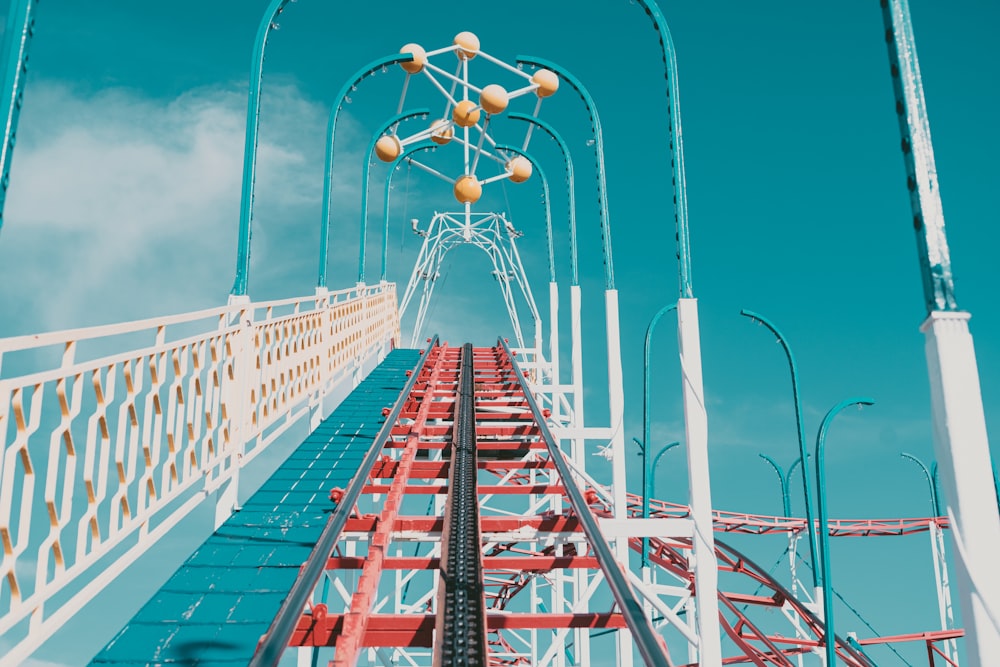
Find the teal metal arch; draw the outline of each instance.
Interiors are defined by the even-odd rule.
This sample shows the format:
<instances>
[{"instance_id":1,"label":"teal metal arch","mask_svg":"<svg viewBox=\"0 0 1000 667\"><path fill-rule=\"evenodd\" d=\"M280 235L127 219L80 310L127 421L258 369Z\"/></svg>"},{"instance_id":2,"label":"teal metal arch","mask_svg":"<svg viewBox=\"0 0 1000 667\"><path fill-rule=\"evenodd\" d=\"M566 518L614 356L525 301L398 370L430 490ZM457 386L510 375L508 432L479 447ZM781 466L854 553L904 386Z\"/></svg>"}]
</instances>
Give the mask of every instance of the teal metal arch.
<instances>
[{"instance_id":1,"label":"teal metal arch","mask_svg":"<svg viewBox=\"0 0 1000 667\"><path fill-rule=\"evenodd\" d=\"M644 490L641 510L643 518L649 518L649 495L646 491L648 482L652 474L652 467L649 460L648 449L651 438L651 363L651 350L652 336L659 321L667 314L677 309L677 303L672 303L661 308L653 317L648 325L644 341L643 408L643 464L642 477ZM641 563L643 567L648 566L649 542L648 537L642 537Z\"/></svg>"},{"instance_id":2,"label":"teal metal arch","mask_svg":"<svg viewBox=\"0 0 1000 667\"><path fill-rule=\"evenodd\" d=\"M398 54L377 59L357 71L343 86L335 99L328 122L324 174L324 184L319 247L319 259L317 288L326 288L330 230L332 213L333 164L336 126L341 109L350 92L367 77L392 65L412 61L412 54Z\"/></svg>"},{"instance_id":3,"label":"teal metal arch","mask_svg":"<svg viewBox=\"0 0 1000 667\"><path fill-rule=\"evenodd\" d=\"M387 271L387 251L389 220L389 205L391 185L393 176L402 162L407 161L417 152L436 149L438 145L430 141L425 141L405 147L403 151L390 165L385 184L383 203L383 228L381 254L381 269L380 280L385 282Z\"/></svg>"},{"instance_id":4,"label":"teal metal arch","mask_svg":"<svg viewBox=\"0 0 1000 667\"><path fill-rule=\"evenodd\" d=\"M4 37L4 78L0 101L0 109L4 115L4 132L0 149L0 232L3 227L3 213L7 192L9 185L13 151L16 143L16 135L26 82L29 49L34 32L34 15L39 0L15 0L9 9Z\"/></svg>"},{"instance_id":5,"label":"teal metal arch","mask_svg":"<svg viewBox=\"0 0 1000 667\"><path fill-rule=\"evenodd\" d=\"M420 108L412 111L397 114L381 125L372 137L365 153L365 158L362 169L361 205L358 283L365 284L365 276L367 240L368 196L370 169L376 142L388 131L394 131L397 125L407 120L418 118L427 118L431 111L426 108Z\"/></svg>"},{"instance_id":6,"label":"teal metal arch","mask_svg":"<svg viewBox=\"0 0 1000 667\"><path fill-rule=\"evenodd\" d=\"M825 627L824 640L827 665L836 665L836 637L834 623L833 589L831 571L831 557L830 553L826 493L825 460L825 439L831 423L835 416L843 410L853 405L870 406L875 403L871 398L858 397L841 401L828 411L822 422L817 435L816 446L816 474L817 478L820 537L823 597L823 619Z\"/></svg>"},{"instance_id":7,"label":"teal metal arch","mask_svg":"<svg viewBox=\"0 0 1000 667\"><path fill-rule=\"evenodd\" d=\"M791 516L791 503L789 489L789 485L790 479L796 467L800 466L802 462L801 457L797 458L789 467L788 471L784 471L772 457L762 453L758 453L758 456L770 465L778 476L781 489L783 505L783 516L787 518ZM803 474L808 474L804 469Z\"/></svg>"},{"instance_id":8,"label":"teal metal arch","mask_svg":"<svg viewBox=\"0 0 1000 667\"><path fill-rule=\"evenodd\" d=\"M818 588L820 584L819 562L817 558L818 546L815 525L813 519L810 482L810 476L808 470L809 455L806 442L804 419L799 389L799 379L797 366L794 355L787 341L776 325L763 315L746 309L741 309L740 314L760 323L774 334L783 350L790 370L793 395L793 406L795 411L800 459L803 463L803 490L805 498L805 510L807 519L809 544L814 588Z\"/></svg>"},{"instance_id":9,"label":"teal metal arch","mask_svg":"<svg viewBox=\"0 0 1000 667\"><path fill-rule=\"evenodd\" d=\"M677 256L679 268L679 289L681 298L693 298L693 292L686 185L679 94L678 71L675 48L665 17L655 0L635 0L652 22L653 27L658 33L665 74L668 103L668 127L670 134L670 147L674 193Z\"/></svg>"},{"instance_id":10,"label":"teal metal arch","mask_svg":"<svg viewBox=\"0 0 1000 667\"><path fill-rule=\"evenodd\" d=\"M611 239L610 218L608 209L606 179L604 165L603 131L594 100L584 85L571 73L564 68L548 60L532 56L517 56L517 64L549 69L555 73L572 87L582 99L587 109L594 137L597 174L599 213L602 234L605 274L605 287L609 290L615 289L613 260Z\"/></svg>"},{"instance_id":11,"label":"teal metal arch","mask_svg":"<svg viewBox=\"0 0 1000 667\"><path fill-rule=\"evenodd\" d=\"M565 174L568 197L568 210L571 252L570 262L571 270L571 285L575 286L579 285L578 266L575 183L574 168L572 157L567 144L563 138L550 123L542 119L526 114L515 112L508 115L510 119L527 122L542 130L556 142L563 154L565 165Z\"/></svg>"},{"instance_id":12,"label":"teal metal arch","mask_svg":"<svg viewBox=\"0 0 1000 667\"><path fill-rule=\"evenodd\" d=\"M260 100L265 50L271 30L275 28L277 18L292 0L272 0L263 14L259 24L252 53L250 72L247 119L245 137L240 216L237 247L237 257L234 283L231 293L231 297L246 297L248 285L253 206L260 113ZM328 135L324 193L324 223L320 231L320 262L318 286L326 288L326 266L328 254L329 230L329 185L332 168L333 128L341 106L351 88L363 79L387 66L412 60L412 54L399 54L373 61L369 66L358 71L339 93L331 114Z\"/></svg>"},{"instance_id":13,"label":"teal metal arch","mask_svg":"<svg viewBox=\"0 0 1000 667\"><path fill-rule=\"evenodd\" d=\"M541 165L530 153L516 147L504 144L496 144L496 150L514 153L527 159L538 173L542 184L543 194L543 202L545 214L548 259L549 275L550 284L556 282L554 243L551 212L549 182Z\"/></svg>"},{"instance_id":14,"label":"teal metal arch","mask_svg":"<svg viewBox=\"0 0 1000 667\"><path fill-rule=\"evenodd\" d=\"M244 158L242 181L241 205L237 252L236 273L231 296L240 297L246 296L249 268L253 198L259 125L260 106L264 53L268 37L276 19L291 0L272 0L259 24L251 59L247 120L245 135Z\"/></svg>"}]
</instances>

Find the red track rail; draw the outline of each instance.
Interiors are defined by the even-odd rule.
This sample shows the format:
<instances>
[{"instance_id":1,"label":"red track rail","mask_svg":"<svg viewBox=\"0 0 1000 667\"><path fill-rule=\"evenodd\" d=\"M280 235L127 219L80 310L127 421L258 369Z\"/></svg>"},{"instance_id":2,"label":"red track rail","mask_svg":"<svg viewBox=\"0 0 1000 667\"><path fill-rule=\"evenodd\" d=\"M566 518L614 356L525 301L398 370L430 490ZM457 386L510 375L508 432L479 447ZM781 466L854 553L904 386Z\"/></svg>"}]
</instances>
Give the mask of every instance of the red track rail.
<instances>
[{"instance_id":1,"label":"red track rail","mask_svg":"<svg viewBox=\"0 0 1000 667\"><path fill-rule=\"evenodd\" d=\"M399 575L431 581L441 569L440 542L445 526L441 500L448 493L449 449L453 434L460 351L444 346L433 348L365 485L359 507L374 507L376 513L354 513L342 531L359 545L359 552L348 552L343 545L327 560L327 571L341 582L359 581L348 602L316 604L300 618L290 644L294 646L336 647L335 665L351 665L365 647L429 648L435 644L435 595L417 597L420 604L403 610L376 607L393 588L386 581ZM528 655L516 656L509 632L523 630L590 629L614 630L628 627L619 607L575 613L528 613L521 593L538 577L598 569L598 560L585 540L556 538L583 534L580 518L574 515L518 378L515 365L500 348L477 348L474 353L476 406L477 490L481 502L527 507L548 496L547 510L515 515L494 512L483 503L480 522L490 665L530 665ZM824 624L763 570L720 541L716 552L720 569L720 623L735 648L723 664L793 665L795 656L823 646ZM928 530L931 522L946 528L946 518L829 521L828 528L833 536L904 535ZM807 523L802 519L715 511L716 531L755 534L804 532ZM693 591L694 585L686 543L652 538L650 560ZM962 634L958 631L861 640L862 645L907 641L925 641L932 662L939 642ZM798 622L802 635L783 637L769 620L779 608ZM651 516L681 518L689 516L687 506L652 500ZM866 667L871 664L860 652L838 640L839 664ZM592 512L607 515L607 508L590 496ZM631 513L640 513L640 497L629 496ZM415 543L424 547L403 556L400 548L413 549ZM748 586L760 589L748 595ZM414 508L428 508L422 515Z\"/></svg>"}]
</instances>

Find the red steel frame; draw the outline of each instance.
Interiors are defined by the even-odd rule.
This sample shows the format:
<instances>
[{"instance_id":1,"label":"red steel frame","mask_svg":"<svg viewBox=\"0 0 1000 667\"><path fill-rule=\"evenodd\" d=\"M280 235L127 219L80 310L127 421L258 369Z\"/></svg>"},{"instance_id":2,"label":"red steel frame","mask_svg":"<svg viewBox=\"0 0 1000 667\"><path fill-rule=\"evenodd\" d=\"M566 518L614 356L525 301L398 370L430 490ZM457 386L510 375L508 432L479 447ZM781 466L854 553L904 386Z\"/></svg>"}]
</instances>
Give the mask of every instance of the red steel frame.
<instances>
[{"instance_id":1,"label":"red steel frame","mask_svg":"<svg viewBox=\"0 0 1000 667\"><path fill-rule=\"evenodd\" d=\"M325 604L318 604L300 618L290 646L336 646L336 656L331 665L354 665L365 647L432 647L435 617L429 603L424 613L377 613L373 610L384 571L439 571L439 556L389 556L389 544L403 533L419 534L429 541L440 540L445 518L439 513L403 514L404 499L420 496L437 497L447 493L448 459L430 460L447 448L451 439L461 350L444 344L433 349L363 490L363 494L385 496L379 514L353 515L347 522L344 534L367 535L368 548L366 556L349 556L338 552L328 559L327 570L361 573L348 610L330 614ZM524 613L507 610L508 605L535 577L561 570L597 570L597 559L576 541L543 548L525 546L524 531L531 531L533 544L546 543L546 536L580 534L581 528L564 497L559 510L530 515L481 515L480 527L485 547L482 556L488 611L486 620L491 650L510 655L512 648L502 631L559 628L626 629L623 616L612 609L575 613ZM501 348L474 348L479 496L502 496L527 501L532 497L565 495L561 482L553 483L553 465L510 361ZM761 592L751 595L720 589L720 624L738 651L722 663L794 666L791 658L822 646L823 623L776 581L737 551L719 542L717 552L720 572L757 585ZM947 527L946 518L830 521L831 536L900 535L926 531L931 523ZM716 531L757 534L804 531L806 523L800 519L715 511ZM682 581L693 591L695 582L687 554L691 546L682 540L650 539L650 560ZM763 630L751 618L750 609L782 609L798 618L806 637L790 637ZM951 665L934 643L963 635L961 629L859 640L860 646L924 640L931 666L936 653ZM688 507L655 500L651 502L651 516L681 518L688 515ZM858 650L838 641L838 655L843 664L864 667L871 664ZM592 492L588 499L595 514L609 516L608 510ZM525 658L491 658L491 664L530 664ZM482 484L484 474L500 478L500 484ZM639 496L628 497L635 514L641 506ZM633 539L630 545L638 551L640 539ZM549 482L537 483L539 474Z\"/></svg>"}]
</instances>

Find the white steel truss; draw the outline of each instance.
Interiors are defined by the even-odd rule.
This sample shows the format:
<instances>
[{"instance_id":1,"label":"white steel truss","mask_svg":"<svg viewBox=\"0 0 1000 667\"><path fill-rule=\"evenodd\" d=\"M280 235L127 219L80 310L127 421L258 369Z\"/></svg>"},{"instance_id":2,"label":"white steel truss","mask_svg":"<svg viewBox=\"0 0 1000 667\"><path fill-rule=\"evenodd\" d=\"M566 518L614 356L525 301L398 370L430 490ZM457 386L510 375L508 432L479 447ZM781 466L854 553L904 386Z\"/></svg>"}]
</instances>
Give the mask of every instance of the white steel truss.
<instances>
[{"instance_id":1,"label":"white steel truss","mask_svg":"<svg viewBox=\"0 0 1000 667\"><path fill-rule=\"evenodd\" d=\"M431 297L440 275L441 266L448 252L456 246L469 244L484 250L491 263L491 274L498 284L513 327L518 346L526 347L515 292L519 291L525 302L534 326L534 349L541 350L541 320L515 242L522 235L503 214L491 213L479 214L468 212L462 213L435 213L426 230L421 230L414 223L414 232L425 238L400 305L401 317L405 312L419 289L420 295L411 342L414 348L420 339Z\"/></svg>"}]
</instances>

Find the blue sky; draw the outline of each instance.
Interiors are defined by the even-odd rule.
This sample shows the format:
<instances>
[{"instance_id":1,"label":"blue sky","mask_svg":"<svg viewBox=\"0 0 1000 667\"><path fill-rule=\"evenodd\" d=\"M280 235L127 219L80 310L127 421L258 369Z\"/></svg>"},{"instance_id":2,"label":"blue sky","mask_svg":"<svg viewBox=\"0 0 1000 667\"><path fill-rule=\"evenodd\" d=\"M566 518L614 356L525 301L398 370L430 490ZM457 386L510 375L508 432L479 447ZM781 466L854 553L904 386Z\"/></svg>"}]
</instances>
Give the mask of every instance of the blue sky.
<instances>
[{"instance_id":1,"label":"blue sky","mask_svg":"<svg viewBox=\"0 0 1000 667\"><path fill-rule=\"evenodd\" d=\"M715 505L722 509L778 514L782 507L772 471L756 455L763 451L787 465L797 456L787 368L772 335L737 315L741 307L763 312L783 329L798 357L809 440L827 409L847 395L870 394L877 406L839 418L829 438L830 515L838 518L926 515L926 487L916 467L899 459L901 450L932 460L929 400L922 334L923 302L878 3L687 2L663 3L678 53L695 291L699 298ZM41 7L0 249L0 336L180 312L223 303L232 283L247 78L251 44L265 0L169 3L114 0L92 8L67 0L46 0ZM646 322L677 294L662 72L655 35L638 6L627 2L514 2L495 7L385 2L376 10L302 0L288 7L272 37L266 66L251 291L255 300L310 293L314 284L324 133L329 106L344 80L360 66L411 41L443 47L462 29L477 32L485 50L508 61L524 53L557 61L587 84L597 103L604 127L617 285L621 294L628 437L641 435L641 354ZM1000 96L999 4L987 0L910 2L930 116L959 305L972 313L988 425L994 432L1000 416L1000 317L994 303L1000 280L992 254L1000 241L994 196L1000 181L1000 139L992 129ZM885 635L934 629L936 614L926 536L834 542L834 576L837 587ZM597 416L604 407L599 239L586 116L574 96L559 94L541 111L565 136L575 157L588 349L588 407ZM402 76L395 72L368 81L353 98L339 135L332 287L354 282L360 157L372 130L395 111ZM432 313L432 324L446 339L489 344L507 325L492 280L473 251L457 251ZM433 180L400 172L396 179L389 279L405 282L417 245L402 223L450 205ZM538 185L530 183L488 192L486 203L509 207L513 221L527 232L521 246L543 312L547 296ZM679 440L683 431L674 335L666 321L655 341L655 441ZM560 281L568 271L560 156L546 139L531 142L552 180ZM676 451L662 462L656 486L668 501L686 497L686 477ZM773 541L746 544L766 567L781 553ZM92 624L77 650L90 655L104 640ZM71 652L51 646L40 657L72 665ZM185 553L179 541L162 555L165 571Z\"/></svg>"}]
</instances>

